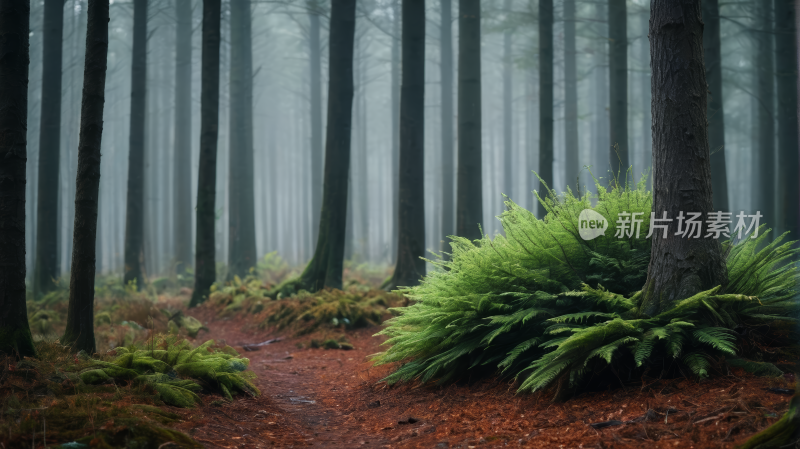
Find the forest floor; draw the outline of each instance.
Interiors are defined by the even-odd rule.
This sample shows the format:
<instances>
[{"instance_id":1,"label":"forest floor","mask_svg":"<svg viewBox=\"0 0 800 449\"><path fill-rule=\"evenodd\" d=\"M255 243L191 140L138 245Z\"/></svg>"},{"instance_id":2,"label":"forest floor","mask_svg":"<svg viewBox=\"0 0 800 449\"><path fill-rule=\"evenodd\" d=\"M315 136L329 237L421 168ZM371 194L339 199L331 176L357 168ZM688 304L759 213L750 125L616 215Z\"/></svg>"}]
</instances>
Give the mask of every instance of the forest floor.
<instances>
[{"instance_id":1,"label":"forest floor","mask_svg":"<svg viewBox=\"0 0 800 449\"><path fill-rule=\"evenodd\" d=\"M310 348L308 343L315 336L290 337L260 329L242 317L218 319L211 308L191 311L210 329L199 336L225 341L251 360L250 368L257 373L261 396L222 404L213 397L204 398L205 406L195 409L169 409L183 416L183 421L173 426L210 448L319 447L350 448L358 447L461 448L484 447L582 448L732 448L756 432L775 422L788 408L790 396L770 389L794 388L793 375L782 378L760 378L735 370L728 375L700 382L684 378L668 380L646 379L641 383L603 392L585 393L564 402L552 402L552 393L517 394L513 383L494 379L435 387L408 385L389 387L379 381L392 370L391 366L373 367L367 357L381 350L382 337L373 337L377 327L346 332L354 350ZM281 340L260 346L252 346L276 338ZM605 422L605 427L590 425Z\"/></svg>"}]
</instances>

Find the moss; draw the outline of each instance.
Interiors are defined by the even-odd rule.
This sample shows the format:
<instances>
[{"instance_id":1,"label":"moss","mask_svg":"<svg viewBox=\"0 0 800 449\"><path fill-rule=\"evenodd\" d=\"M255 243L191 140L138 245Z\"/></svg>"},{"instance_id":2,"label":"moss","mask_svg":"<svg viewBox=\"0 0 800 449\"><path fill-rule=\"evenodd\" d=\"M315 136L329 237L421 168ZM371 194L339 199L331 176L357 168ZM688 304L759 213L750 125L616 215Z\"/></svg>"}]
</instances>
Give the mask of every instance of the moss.
<instances>
[{"instance_id":1,"label":"moss","mask_svg":"<svg viewBox=\"0 0 800 449\"><path fill-rule=\"evenodd\" d=\"M36 352L31 333L26 322L25 325L20 327L0 327L0 352L4 352L8 354L15 354L21 357L36 357Z\"/></svg>"},{"instance_id":2,"label":"moss","mask_svg":"<svg viewBox=\"0 0 800 449\"><path fill-rule=\"evenodd\" d=\"M92 369L80 373L80 379L86 384L92 385L96 384L100 384L110 382L112 378L102 369Z\"/></svg>"},{"instance_id":3,"label":"moss","mask_svg":"<svg viewBox=\"0 0 800 449\"><path fill-rule=\"evenodd\" d=\"M789 409L781 419L771 426L748 439L739 449L775 449L785 447L794 447L796 442L797 437L800 432L800 416L797 409L800 405L800 397L796 393L790 403Z\"/></svg>"}]
</instances>

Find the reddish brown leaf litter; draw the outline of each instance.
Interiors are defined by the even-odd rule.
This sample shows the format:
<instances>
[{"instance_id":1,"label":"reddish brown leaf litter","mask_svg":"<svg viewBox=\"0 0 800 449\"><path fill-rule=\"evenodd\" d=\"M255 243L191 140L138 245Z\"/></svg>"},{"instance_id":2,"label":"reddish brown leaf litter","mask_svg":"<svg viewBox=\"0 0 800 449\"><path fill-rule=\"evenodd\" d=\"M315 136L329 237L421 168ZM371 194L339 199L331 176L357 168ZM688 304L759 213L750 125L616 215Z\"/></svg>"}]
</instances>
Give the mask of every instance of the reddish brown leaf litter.
<instances>
[{"instance_id":1,"label":"reddish brown leaf litter","mask_svg":"<svg viewBox=\"0 0 800 449\"><path fill-rule=\"evenodd\" d=\"M565 402L552 402L552 393L517 394L514 383L494 379L436 387L409 385L389 387L379 382L392 367L373 367L366 358L381 350L379 338L372 337L376 328L346 333L355 349L348 351L307 348L312 336L285 338L246 352L242 346L266 341L276 336L243 323L239 320L215 320L201 311L196 315L212 330L201 337L223 339L249 357L263 396L214 407L208 404L199 410L181 411L187 421L177 426L202 443L214 448L257 447L411 447L434 448L465 447L604 448L733 448L749 436L775 422L787 409L790 396L766 390L770 388L794 388L789 379L760 378L738 371L702 382L684 378L668 380L644 379L644 384L602 392L586 393Z\"/></svg>"}]
</instances>

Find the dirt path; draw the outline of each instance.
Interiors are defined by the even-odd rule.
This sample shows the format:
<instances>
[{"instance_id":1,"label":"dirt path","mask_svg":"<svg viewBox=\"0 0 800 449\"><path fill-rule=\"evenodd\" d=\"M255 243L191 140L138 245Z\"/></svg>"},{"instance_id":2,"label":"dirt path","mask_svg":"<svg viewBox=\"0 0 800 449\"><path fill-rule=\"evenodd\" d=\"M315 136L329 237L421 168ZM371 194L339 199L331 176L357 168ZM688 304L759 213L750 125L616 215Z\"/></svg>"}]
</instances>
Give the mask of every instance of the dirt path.
<instances>
[{"instance_id":1,"label":"dirt path","mask_svg":"<svg viewBox=\"0 0 800 449\"><path fill-rule=\"evenodd\" d=\"M764 388L793 386L789 380L758 378L740 373L717 377L702 383L688 379L661 381L645 379L645 385L581 395L564 403L554 403L543 393L516 395L514 386L505 381L487 380L470 385L454 384L444 387L385 386L378 381L389 372L389 367L374 368L366 361L368 356L380 350L380 339L371 337L376 329L357 330L346 335L356 349L348 351L307 348L311 337L284 339L249 352L242 346L262 342L277 336L231 321L213 319L196 314L211 330L199 338L222 339L249 358L263 396L212 406L213 397L206 398L206 407L191 411L177 410L187 420L178 427L210 448L315 447L346 448L369 447L449 448L453 447L618 448L644 447L667 448L730 448L776 420L788 407L788 397L766 392ZM622 423L597 429L588 425L613 419Z\"/></svg>"}]
</instances>

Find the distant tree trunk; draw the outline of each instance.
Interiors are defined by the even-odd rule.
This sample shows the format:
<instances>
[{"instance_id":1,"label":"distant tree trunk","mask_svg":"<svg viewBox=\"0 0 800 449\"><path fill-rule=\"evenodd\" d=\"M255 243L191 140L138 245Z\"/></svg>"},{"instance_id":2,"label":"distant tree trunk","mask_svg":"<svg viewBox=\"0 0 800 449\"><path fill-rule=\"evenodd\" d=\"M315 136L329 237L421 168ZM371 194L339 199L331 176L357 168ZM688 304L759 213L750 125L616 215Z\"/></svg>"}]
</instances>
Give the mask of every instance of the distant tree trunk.
<instances>
[{"instance_id":1,"label":"distant tree trunk","mask_svg":"<svg viewBox=\"0 0 800 449\"><path fill-rule=\"evenodd\" d=\"M176 0L176 56L175 79L175 109L174 198L175 218L174 222L176 273L181 274L192 265L193 252L192 243L192 217L191 172L192 165L191 150L192 72L192 9L191 0Z\"/></svg>"},{"instance_id":2,"label":"distant tree trunk","mask_svg":"<svg viewBox=\"0 0 800 449\"><path fill-rule=\"evenodd\" d=\"M231 0L231 32L229 142L230 153L229 172L229 275L244 276L256 262L256 253L254 203L253 159L252 49L250 0Z\"/></svg>"},{"instance_id":3,"label":"distant tree trunk","mask_svg":"<svg viewBox=\"0 0 800 449\"><path fill-rule=\"evenodd\" d=\"M554 126L553 69L553 58L554 54L553 45L553 0L539 0L539 96L540 100L539 107L540 134L539 139L539 170L538 174L544 184L549 188L553 188L553 164L554 160L553 149ZM537 210L539 218L544 218L547 210L540 204ZM538 193L542 196L546 195L545 186L541 185Z\"/></svg>"},{"instance_id":4,"label":"distant tree trunk","mask_svg":"<svg viewBox=\"0 0 800 449\"><path fill-rule=\"evenodd\" d=\"M39 155L37 199L36 251L33 286L34 298L38 298L55 288L55 281L59 276L58 249L58 222L57 217L59 190L59 183L62 76L62 45L64 0L45 0L44 5L42 67L42 81L39 144Z\"/></svg>"},{"instance_id":5,"label":"distant tree trunk","mask_svg":"<svg viewBox=\"0 0 800 449\"><path fill-rule=\"evenodd\" d=\"M770 1L759 2L758 6L757 57L757 97L758 101L757 116L758 123L757 134L758 147L754 154L758 156L754 163L757 167L757 181L754 185L758 195L758 201L754 206L764 217L764 221L774 226L778 224L775 208L776 197L774 188L775 182L775 118L773 114L774 108L774 91L775 73L773 57L773 50L774 32L772 22L772 5Z\"/></svg>"},{"instance_id":6,"label":"distant tree trunk","mask_svg":"<svg viewBox=\"0 0 800 449\"><path fill-rule=\"evenodd\" d=\"M27 144L26 140L29 54L29 28L30 6L28 0L0 0L0 81L0 161L0 217L0 352L20 356L36 356L29 327L26 308L25 217L25 199Z\"/></svg>"},{"instance_id":7,"label":"distant tree trunk","mask_svg":"<svg viewBox=\"0 0 800 449\"><path fill-rule=\"evenodd\" d=\"M577 81L576 23L575 12L576 14L575 0L565 0L563 5L564 23L564 49L565 103L564 107L565 111L565 147L566 152L565 163L565 171L567 186L573 181L577 182L577 178L580 171L580 163L578 159L579 141L578 118Z\"/></svg>"},{"instance_id":8,"label":"distant tree trunk","mask_svg":"<svg viewBox=\"0 0 800 449\"><path fill-rule=\"evenodd\" d=\"M391 235L397 235L398 230L399 210L399 132L400 92L400 73L401 69L400 54L400 25L401 19L400 4L400 0L392 0L393 16L393 29L391 53L391 106L392 130L391 157L392 189L392 218ZM395 260L397 253L396 240L392 239L391 244L390 258Z\"/></svg>"},{"instance_id":9,"label":"distant tree trunk","mask_svg":"<svg viewBox=\"0 0 800 449\"><path fill-rule=\"evenodd\" d=\"M216 179L219 112L220 70L221 10L221 0L203 0L203 11L201 81L201 114L200 147L196 216L195 285L190 304L193 308L207 299L209 290L216 278L215 253L215 213Z\"/></svg>"},{"instance_id":10,"label":"distant tree trunk","mask_svg":"<svg viewBox=\"0 0 800 449\"><path fill-rule=\"evenodd\" d=\"M310 0L308 4L310 25L309 30L309 38L310 102L311 124L311 206L312 245L316 245L318 237L322 196L322 174L323 156L322 135L323 131L322 118L321 72L320 25L320 12L321 6L318 0Z\"/></svg>"},{"instance_id":11,"label":"distant tree trunk","mask_svg":"<svg viewBox=\"0 0 800 449\"><path fill-rule=\"evenodd\" d=\"M400 119L400 170L398 254L392 281L388 284L390 290L402 286L416 286L425 274L425 262L422 258L425 251L424 138L425 39L425 0L404 0L402 4L402 73Z\"/></svg>"},{"instance_id":12,"label":"distant tree trunk","mask_svg":"<svg viewBox=\"0 0 800 449\"><path fill-rule=\"evenodd\" d=\"M124 283L135 281L138 289L142 287L144 278L144 161L145 139L145 112L147 64L147 14L148 0L134 0L131 90L129 149L127 199L125 239L125 254Z\"/></svg>"},{"instance_id":13,"label":"distant tree trunk","mask_svg":"<svg viewBox=\"0 0 800 449\"><path fill-rule=\"evenodd\" d=\"M797 62L798 58L797 50L795 20L796 14L794 2L790 0L775 0L776 61L777 109L778 122L777 126L778 146L778 187L777 210L781 212L781 219L778 228L781 232L789 231L795 240L800 234L800 184L797 180L800 167L800 159L798 154L797 79L798 73Z\"/></svg>"},{"instance_id":14,"label":"distant tree trunk","mask_svg":"<svg viewBox=\"0 0 800 449\"><path fill-rule=\"evenodd\" d=\"M610 46L609 56L610 136L610 166L613 173L624 180L626 171L629 167L628 144L628 102L627 89L628 79L627 72L628 68L627 55L627 17L626 0L609 0L608 15L609 42Z\"/></svg>"},{"instance_id":15,"label":"distant tree trunk","mask_svg":"<svg viewBox=\"0 0 800 449\"><path fill-rule=\"evenodd\" d=\"M324 191L318 240L314 256L299 279L299 287L311 291L317 291L324 287L342 288L342 280L349 177L353 92L353 60L356 0L333 0L331 8L329 48L329 86L326 137Z\"/></svg>"},{"instance_id":16,"label":"distant tree trunk","mask_svg":"<svg viewBox=\"0 0 800 449\"><path fill-rule=\"evenodd\" d=\"M513 119L512 114L513 96L512 73L512 33L509 29L504 32L503 51L503 142L504 148L503 159L504 163L503 176L503 194L510 196L512 195L513 177L513 168L512 154L513 156L512 127ZM504 9L507 17L511 17L511 9L512 5L511 0L504 0Z\"/></svg>"},{"instance_id":17,"label":"distant tree trunk","mask_svg":"<svg viewBox=\"0 0 800 449\"><path fill-rule=\"evenodd\" d=\"M643 140L642 144L643 158L643 170L651 169L652 161L652 154L651 147L652 143L651 128L652 123L651 114L651 79L649 71L646 71L642 75L641 80L642 84L641 89L642 93L640 101L643 113L642 120L642 130ZM647 37L649 30L649 10L646 10L641 17L641 26L643 36ZM646 40L641 47L641 60L647 62L647 69L649 70L649 44ZM648 186L653 185L648 182Z\"/></svg>"},{"instance_id":18,"label":"distant tree trunk","mask_svg":"<svg viewBox=\"0 0 800 449\"><path fill-rule=\"evenodd\" d=\"M454 193L455 179L453 129L453 60L452 37L452 9L451 0L440 0L441 13L440 34L440 66L441 88L441 134L442 156L442 231L441 235L442 241L447 241L447 237L455 234L455 216Z\"/></svg>"},{"instance_id":19,"label":"distant tree trunk","mask_svg":"<svg viewBox=\"0 0 800 449\"><path fill-rule=\"evenodd\" d=\"M482 219L482 182L481 129L482 124L481 111L481 9L479 0L459 0L458 104L458 135L457 139L458 151L457 178L456 235L473 240L481 238L480 226Z\"/></svg>"},{"instance_id":20,"label":"distant tree trunk","mask_svg":"<svg viewBox=\"0 0 800 449\"><path fill-rule=\"evenodd\" d=\"M729 207L725 156L724 116L723 109L720 25L718 0L702 0L702 17L704 25L703 34L703 42L706 73L708 84L708 139L711 156L711 176L714 208L719 211L727 211Z\"/></svg>"},{"instance_id":21,"label":"distant tree trunk","mask_svg":"<svg viewBox=\"0 0 800 449\"><path fill-rule=\"evenodd\" d=\"M94 332L94 304L95 258L101 160L101 147L103 127L103 115L108 46L109 0L89 0L87 28L84 77L76 184L75 215L68 313L66 329L61 342L77 352L82 350L91 355L96 351Z\"/></svg>"},{"instance_id":22,"label":"distant tree trunk","mask_svg":"<svg viewBox=\"0 0 800 449\"><path fill-rule=\"evenodd\" d=\"M707 88L702 48L703 24L701 16L700 0L652 0L651 5L650 34L652 81L654 192L653 212L665 211L671 220L667 238L653 238L647 281L643 290L642 314L652 316L670 307L674 302L715 286L727 284L727 272L719 240L711 238L683 238L675 234L678 228L679 212L700 212L704 220L713 208L707 129Z\"/></svg>"}]
</instances>

